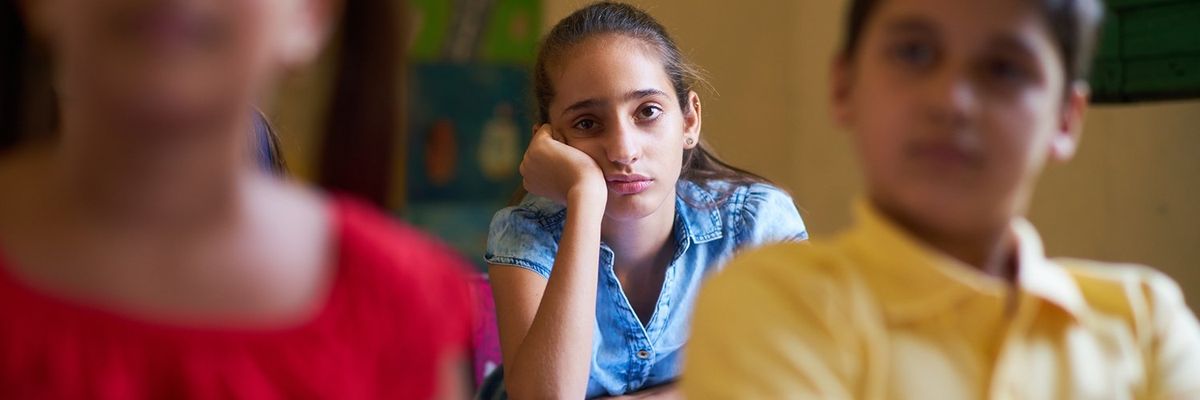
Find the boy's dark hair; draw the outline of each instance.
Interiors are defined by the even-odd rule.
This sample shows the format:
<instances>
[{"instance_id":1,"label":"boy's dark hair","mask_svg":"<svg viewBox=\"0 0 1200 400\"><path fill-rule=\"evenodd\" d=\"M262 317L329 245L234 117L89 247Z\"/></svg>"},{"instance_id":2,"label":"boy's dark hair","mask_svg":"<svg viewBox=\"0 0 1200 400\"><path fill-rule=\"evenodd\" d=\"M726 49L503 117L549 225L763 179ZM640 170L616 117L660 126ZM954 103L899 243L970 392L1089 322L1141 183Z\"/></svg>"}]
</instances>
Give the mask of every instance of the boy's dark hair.
<instances>
[{"instance_id":1,"label":"boy's dark hair","mask_svg":"<svg viewBox=\"0 0 1200 400\"><path fill-rule=\"evenodd\" d=\"M631 5L607 1L594 3L576 11L557 23L546 36L539 49L536 60L533 79L538 123L549 123L549 103L555 94L548 69L574 46L590 38L605 34L621 35L642 41L657 52L682 110L686 113L690 110L688 99L695 86L704 82L699 69L687 62L676 44L663 26L647 13ZM717 181L739 184L760 183L770 183L767 179L722 161L701 141L695 147L684 152L680 179L704 185Z\"/></svg>"},{"instance_id":2,"label":"boy's dark hair","mask_svg":"<svg viewBox=\"0 0 1200 400\"><path fill-rule=\"evenodd\" d=\"M1103 7L1098 0L1034 0L1053 36L1054 41L1063 60L1065 76L1068 83L1086 80L1091 68L1100 26L1103 16ZM860 44L862 34L874 11L883 0L852 0L848 10L845 27L844 40L840 52L842 57L852 60Z\"/></svg>"}]
</instances>

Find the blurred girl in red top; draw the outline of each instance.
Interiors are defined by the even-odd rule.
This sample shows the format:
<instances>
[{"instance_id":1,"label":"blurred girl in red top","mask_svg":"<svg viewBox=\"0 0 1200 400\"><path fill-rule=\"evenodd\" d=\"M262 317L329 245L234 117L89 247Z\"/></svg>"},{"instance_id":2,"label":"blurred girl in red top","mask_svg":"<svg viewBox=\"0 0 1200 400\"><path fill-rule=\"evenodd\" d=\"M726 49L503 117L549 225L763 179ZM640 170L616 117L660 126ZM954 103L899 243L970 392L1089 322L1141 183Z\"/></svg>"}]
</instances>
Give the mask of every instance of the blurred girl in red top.
<instances>
[{"instance_id":1,"label":"blurred girl in red top","mask_svg":"<svg viewBox=\"0 0 1200 400\"><path fill-rule=\"evenodd\" d=\"M26 140L0 157L0 399L101 398L401 398L462 397L457 373L469 332L466 288L457 271L458 259L433 242L354 201L330 197L262 171L254 161L252 109L284 71L314 59L326 37L338 4L332 0L4 0L0 7L0 59L0 125L5 137L35 136L42 127L28 117L39 98L35 75L42 73L52 84L54 120L40 140ZM28 55L41 52L53 68L31 70Z\"/></svg>"}]
</instances>

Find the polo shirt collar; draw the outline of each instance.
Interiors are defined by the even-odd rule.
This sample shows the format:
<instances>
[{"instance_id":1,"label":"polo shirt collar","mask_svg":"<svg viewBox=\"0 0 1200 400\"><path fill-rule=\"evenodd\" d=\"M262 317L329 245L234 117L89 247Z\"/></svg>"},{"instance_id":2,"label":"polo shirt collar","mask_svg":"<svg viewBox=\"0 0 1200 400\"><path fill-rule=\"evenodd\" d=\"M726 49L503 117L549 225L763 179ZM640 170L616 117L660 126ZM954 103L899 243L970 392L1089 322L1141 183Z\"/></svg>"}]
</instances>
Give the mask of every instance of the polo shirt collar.
<instances>
[{"instance_id":1,"label":"polo shirt collar","mask_svg":"<svg viewBox=\"0 0 1200 400\"><path fill-rule=\"evenodd\" d=\"M867 202L861 200L855 203L856 225L842 239L842 245L855 263L863 266L864 279L879 298L882 308L890 321L905 321L933 317L949 311L951 307L971 296L992 296L1003 298L1009 292L1009 285L1002 279L981 273L976 269L924 244L887 218ZM1040 237L1030 223L1023 219L1015 219L1009 231L1016 237L1018 263L1017 289L1055 307L1072 316L1077 316L1084 309L1084 301L1078 287L1065 270L1045 258Z\"/></svg>"}]
</instances>

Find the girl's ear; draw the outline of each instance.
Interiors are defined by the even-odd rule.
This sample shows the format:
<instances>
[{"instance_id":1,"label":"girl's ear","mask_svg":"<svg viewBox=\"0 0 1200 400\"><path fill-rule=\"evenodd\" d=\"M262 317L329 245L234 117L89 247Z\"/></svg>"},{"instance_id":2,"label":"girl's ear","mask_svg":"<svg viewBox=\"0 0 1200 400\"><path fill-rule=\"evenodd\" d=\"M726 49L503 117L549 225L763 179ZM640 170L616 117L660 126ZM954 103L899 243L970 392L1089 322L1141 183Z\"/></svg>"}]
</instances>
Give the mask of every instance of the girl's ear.
<instances>
[{"instance_id":1,"label":"girl's ear","mask_svg":"<svg viewBox=\"0 0 1200 400\"><path fill-rule=\"evenodd\" d=\"M1069 87L1069 92L1061 109L1058 127L1055 132L1051 142L1049 154L1052 162L1066 162L1073 158L1078 146L1082 133L1083 124L1088 106L1088 100L1090 93L1090 88L1086 82L1076 82Z\"/></svg>"},{"instance_id":2,"label":"girl's ear","mask_svg":"<svg viewBox=\"0 0 1200 400\"><path fill-rule=\"evenodd\" d=\"M702 124L702 107L701 102L697 93L693 91L689 91L687 102L684 106L684 149L691 149L695 147L699 144Z\"/></svg>"},{"instance_id":3,"label":"girl's ear","mask_svg":"<svg viewBox=\"0 0 1200 400\"><path fill-rule=\"evenodd\" d=\"M341 0L306 0L298 2L286 20L291 23L285 24L283 35L283 44L279 47L281 63L289 67L297 67L308 63L315 59L328 40L341 14L343 4Z\"/></svg>"},{"instance_id":4,"label":"girl's ear","mask_svg":"<svg viewBox=\"0 0 1200 400\"><path fill-rule=\"evenodd\" d=\"M853 118L853 110L851 105L852 79L852 62L843 55L835 56L830 72L830 93L832 117L836 123L844 128L848 127L852 124Z\"/></svg>"}]
</instances>

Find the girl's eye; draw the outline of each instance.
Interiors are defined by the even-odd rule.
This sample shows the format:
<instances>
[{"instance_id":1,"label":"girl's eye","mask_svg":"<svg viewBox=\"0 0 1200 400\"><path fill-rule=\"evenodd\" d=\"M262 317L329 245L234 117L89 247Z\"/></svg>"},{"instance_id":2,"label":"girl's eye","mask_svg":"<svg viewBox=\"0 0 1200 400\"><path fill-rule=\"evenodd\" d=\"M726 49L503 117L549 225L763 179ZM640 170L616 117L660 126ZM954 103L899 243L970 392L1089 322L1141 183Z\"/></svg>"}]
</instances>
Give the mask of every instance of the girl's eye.
<instances>
[{"instance_id":1,"label":"girl's eye","mask_svg":"<svg viewBox=\"0 0 1200 400\"><path fill-rule=\"evenodd\" d=\"M662 114L663 110L656 106L648 106L638 110L637 115L638 119L643 120L653 120L657 118Z\"/></svg>"},{"instance_id":2,"label":"girl's eye","mask_svg":"<svg viewBox=\"0 0 1200 400\"><path fill-rule=\"evenodd\" d=\"M898 43L892 46L890 50L892 58L906 65L919 68L932 65L935 60L936 55L936 51L933 46L923 41L913 40Z\"/></svg>"},{"instance_id":3,"label":"girl's eye","mask_svg":"<svg viewBox=\"0 0 1200 400\"><path fill-rule=\"evenodd\" d=\"M574 128L585 131L593 129L596 125L595 121L588 119L582 119L575 123Z\"/></svg>"}]
</instances>

